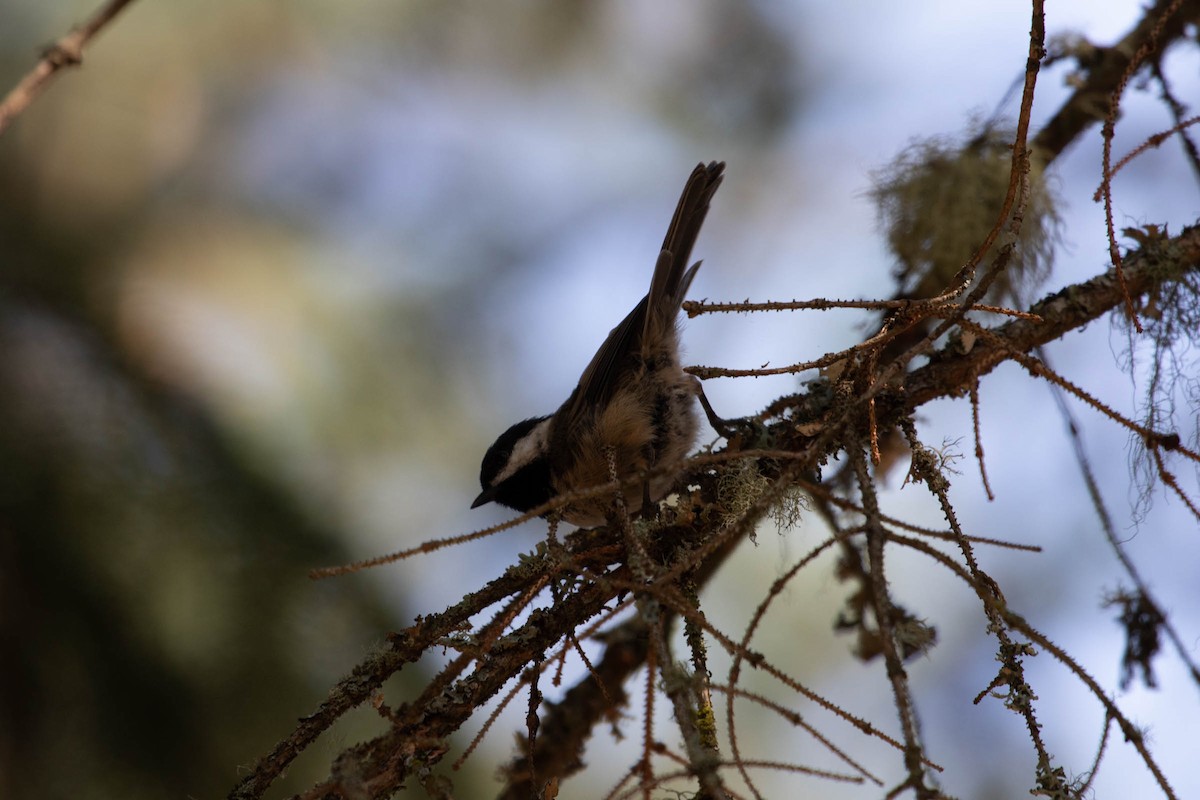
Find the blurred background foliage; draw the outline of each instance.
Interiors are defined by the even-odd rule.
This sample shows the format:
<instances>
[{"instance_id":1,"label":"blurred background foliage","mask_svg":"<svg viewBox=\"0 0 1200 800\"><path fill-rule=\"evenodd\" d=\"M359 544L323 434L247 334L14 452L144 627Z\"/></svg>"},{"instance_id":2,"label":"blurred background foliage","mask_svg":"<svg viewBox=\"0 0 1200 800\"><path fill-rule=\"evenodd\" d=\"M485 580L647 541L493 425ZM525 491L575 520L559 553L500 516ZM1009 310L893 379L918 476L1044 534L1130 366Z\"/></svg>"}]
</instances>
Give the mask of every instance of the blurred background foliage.
<instances>
[{"instance_id":1,"label":"blurred background foliage","mask_svg":"<svg viewBox=\"0 0 1200 800\"><path fill-rule=\"evenodd\" d=\"M884 296L892 264L868 200L870 171L919 135L953 134L973 112L996 103L1023 67L1028 8L976 2L946 13L869 2L853 9L729 0L607 3L327 0L135 3L92 46L81 70L64 75L0 140L0 639L0 796L219 796L385 634L495 574L540 535L535 529L364 576L310 584L305 571L479 527L490 519L467 512L481 450L508 421L554 408L613 321L639 296L679 186L696 161L722 157L731 169L698 252L706 258L696 297ZM696 361L745 366L810 358L855 340L863 318L698 320L686 338ZM90 2L0 0L0 86L9 87L31 66L38 50L93 10ZM772 637L823 643L800 648L833 687L867 673L842 668L849 644L829 631L841 598L832 580L798 601ZM770 580L801 547L779 540L741 558L711 591L732 621L748 602L738 582ZM1185 196L1151 159L1124 174L1128 213L1159 220ZM957 650L951 611L930 685L960 679L968 696L989 680L988 654ZM1137 17L1137 3L1068 4L1060 23L1112 38ZM1105 244L1094 218L1064 216L1078 226L1061 283L1099 271ZM796 384L787 379L709 388L719 408L747 414ZM1058 172L1069 202L1085 208L1099 172L1093 141ZM470 797L511 745L501 733L455 784ZM1007 797L1009 772L1000 759L972 774L968 797ZM297 763L281 790L298 791L326 773L334 741ZM992 481L1029 480L1028 466L997 443ZM1047 531L1090 527L1081 491L1078 506L1043 519ZM1001 530L1023 505L1019 481L985 519ZM1072 604L1052 593L1045 605L1096 613L1090 587ZM1067 90L1059 76L1045 76L1043 118ZM1131 105L1130 135L1167 126ZM339 733L352 742L378 721L364 711ZM1019 725L981 713L1019 753ZM1096 662L1117 664L1120 632L1114 624ZM1078 744L1085 753L1098 735L1099 716ZM1105 475L1115 488L1128 478L1118 462Z\"/></svg>"}]
</instances>

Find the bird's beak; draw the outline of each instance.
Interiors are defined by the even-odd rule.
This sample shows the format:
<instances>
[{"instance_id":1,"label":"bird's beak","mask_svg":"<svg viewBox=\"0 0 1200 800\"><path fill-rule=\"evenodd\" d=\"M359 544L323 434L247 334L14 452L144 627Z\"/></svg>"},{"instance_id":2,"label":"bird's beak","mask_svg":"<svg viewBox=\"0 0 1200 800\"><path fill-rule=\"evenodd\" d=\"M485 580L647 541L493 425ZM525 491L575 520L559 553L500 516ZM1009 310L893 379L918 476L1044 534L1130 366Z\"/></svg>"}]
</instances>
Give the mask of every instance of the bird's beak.
<instances>
[{"instance_id":1,"label":"bird's beak","mask_svg":"<svg viewBox=\"0 0 1200 800\"><path fill-rule=\"evenodd\" d=\"M491 487L481 492L475 499L471 505L472 509L491 502L495 499L496 491L496 487Z\"/></svg>"}]
</instances>

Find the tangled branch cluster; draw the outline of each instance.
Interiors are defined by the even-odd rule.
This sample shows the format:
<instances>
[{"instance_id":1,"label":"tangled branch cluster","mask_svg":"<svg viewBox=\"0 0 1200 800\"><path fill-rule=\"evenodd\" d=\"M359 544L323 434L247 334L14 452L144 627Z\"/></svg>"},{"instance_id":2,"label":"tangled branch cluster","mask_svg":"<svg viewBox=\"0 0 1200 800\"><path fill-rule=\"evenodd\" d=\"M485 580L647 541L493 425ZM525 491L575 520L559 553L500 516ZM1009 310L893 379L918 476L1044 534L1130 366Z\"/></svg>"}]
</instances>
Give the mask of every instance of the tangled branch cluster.
<instances>
[{"instance_id":1,"label":"tangled branch cluster","mask_svg":"<svg viewBox=\"0 0 1200 800\"><path fill-rule=\"evenodd\" d=\"M387 734L347 749L336 759L329 781L313 789L309 797L383 797L408 780L423 780L432 796L451 796L433 767L449 749L445 740L510 683L503 706L524 690L537 699L542 683L569 658L579 656L588 674L555 704L532 703L524 751L507 769L507 797L552 796L549 787L581 766L583 746L595 728L628 704L627 680L646 669L646 733L642 756L610 796L648 790L680 776L693 776L710 797L727 796L722 774L736 768L753 792L755 768L787 768L839 781L881 781L796 713L740 686L746 669L763 672L862 731L900 749L909 776L903 785L926 797L938 797L927 773L936 768L921 746L904 660L929 646L929 630L891 598L885 572L885 551L898 545L924 554L955 574L976 594L995 636L1001 668L987 690L1025 718L1039 756L1038 785L1067 788L1041 741L1032 690L1023 678L1023 661L1040 648L1078 674L1172 796L1136 728L1068 654L1032 627L1010 604L973 555L980 542L958 525L938 455L918 440L912 413L931 398L961 395L996 365L1014 359L1042 378L1067 383L1028 353L1038 345L1101 316L1124 302L1114 271L1105 275L1055 294L1004 325L990 329L964 319L958 336L930 354L929 364L897 378L873 366L870 350L854 350L836 379L819 379L806 392L775 403L723 451L694 457L689 487L678 503L648 521L619 516L606 528L574 532L560 542L555 537L461 602L390 637L388 646L359 666L240 786L235 797L258 797L280 770L346 711L377 696L382 682L435 647L448 647L458 654L419 695L396 709L377 704L391 724ZM903 725L900 741L811 690L776 660L752 646L753 635L767 609L800 571L829 548L840 548L845 572L860 584L857 618L845 623L861 629L860 655L883 655ZM835 532L799 560L770 587L741 635L734 637L708 622L697 596L740 540L798 487L806 491ZM925 485L942 506L950 529L941 532L916 529L881 512L869 468L873 442L890 429L899 429L913 454L911 478ZM841 774L800 765L765 764L743 756L737 746L735 701L761 705L810 734L846 766ZM654 739L649 731L659 682L681 728L682 752ZM1126 256L1126 285L1140 296L1163 285L1161 269L1142 251ZM1140 432L1147 449L1162 458L1200 459L1169 433L1149 430L1112 412L1115 419ZM838 452L845 453L859 500L848 500L835 481L815 483L816 471ZM1200 270L1200 227L1190 228L1171 241L1189 257L1178 265L1179 278ZM705 641L716 643L733 661L723 683L709 677ZM941 304L924 307L893 327L936 321L953 312ZM674 620L682 620L689 649L686 660L676 652L667 631ZM594 661L585 657L579 643L595 636L606 645L602 656ZM715 728L721 717L732 747L725 757L716 748ZM958 559L937 548L938 541L956 546ZM490 619L473 629L469 620L487 611ZM670 771L654 771L655 759L675 765ZM434 549L447 542L432 542L409 553ZM977 338L970 348L962 340L968 330ZM725 712L719 715L714 695L722 697Z\"/></svg>"},{"instance_id":2,"label":"tangled branch cluster","mask_svg":"<svg viewBox=\"0 0 1200 800\"><path fill-rule=\"evenodd\" d=\"M690 458L686 488L653 518L633 520L621 506L618 480L556 499L504 525L418 547L355 567L410 557L480 538L541 515L552 519L547 541L495 579L440 613L420 617L335 687L328 698L246 776L231 797L258 798L295 757L352 707L371 702L389 726L381 736L346 748L336 757L328 777L305 797L386 797L406 783L419 782L431 797L453 797L453 785L437 766L450 750L448 739L489 702L502 698L456 766L469 757L501 711L525 693L529 704L518 754L504 770L505 798L556 797L560 781L582 768L585 744L596 728L634 703L631 678L644 675L641 755L615 783L606 797L651 796L654 789L682 780L697 797L763 796L754 777L762 770L788 770L824 780L886 784L800 713L743 685L752 670L770 677L866 736L896 748L905 776L886 793L939 799L938 766L923 745L905 661L932 646L935 632L894 598L887 571L888 555L900 547L921 554L958 579L976 597L995 645L999 669L975 700L997 699L1022 719L1036 754L1035 794L1078 798L1088 785L1069 779L1046 746L1025 664L1042 652L1066 666L1105 709L1107 724L1093 775L1114 724L1168 798L1176 796L1138 729L1070 654L1032 626L980 563L976 548L1008 544L972 536L960 525L949 491L943 454L920 440L915 412L930 400L968 396L975 410L976 456L983 471L983 448L978 443L979 380L1001 363L1013 362L1137 434L1155 477L1200 518L1200 510L1174 474L1180 461L1200 464L1200 456L1159 418L1131 420L1049 367L1038 348L1111 312L1151 317L1156 327L1179 338L1181 327L1162 320L1194 318L1200 254L1200 225L1172 234L1154 227L1135 232L1136 247L1122 255L1114 245L1112 269L1019 310L988 304L994 285L1004 285L1029 208L1031 146L1042 168L1096 119L1079 110L1098 94L1111 99L1107 142L1127 79L1199 16L1198 3L1158 3L1120 46L1094 57L1076 95L1031 142L1028 121L1045 39L1041 3L1036 1L1021 105L1002 202L973 256L934 286L878 303L823 300L787 303L688 304L688 314L858 307L880 313L876 333L847 350L771 370L692 369L701 378L822 370L820 378L742 422L724 448ZM840 577L855 587L838 625L856 632L860 658L882 657L900 725L897 738L813 690L776 655L756 648L754 636L769 607L819 555L838 551ZM794 518L800 493L832 532L776 579L741 632L735 635L709 621L701 592L736 547L768 513ZM806 733L838 764L838 770L752 758L741 751L736 710L744 704L757 705ZM945 530L924 530L889 516L881 509L873 464L910 456L909 479L924 486L943 511ZM1125 668L1148 671L1162 628L1179 641L1129 563L1137 590L1116 598L1131 633ZM418 695L390 708L379 693L383 682L436 647L455 653ZM558 538L554 510L586 496L616 497L608 525ZM567 661L581 664L585 675L552 703L542 696L547 681L558 687ZM664 700L678 728L677 744L660 741L653 726ZM712 675L709 647L721 649L731 665L723 676ZM599 657L589 657L581 645L591 639L603 643ZM1171 132L1183 136L1194 120L1181 120ZM1112 192L1107 155L1103 196ZM671 633L681 623L686 653ZM996 313L1008 317L1002 325L983 322Z\"/></svg>"},{"instance_id":3,"label":"tangled branch cluster","mask_svg":"<svg viewBox=\"0 0 1200 800\"><path fill-rule=\"evenodd\" d=\"M1168 799L1176 796L1138 728L1069 653L1033 626L979 561L978 546L1020 546L970 535L960 523L950 496L945 454L920 440L915 412L933 399L969 397L974 413L975 455L987 486L979 428L980 378L1010 361L1131 431L1140 444L1147 484L1160 483L1200 521L1200 505L1177 478L1178 463L1200 464L1200 454L1173 429L1162 399L1170 391L1172 346L1194 341L1200 318L1200 224L1172 233L1156 224L1126 232L1137 246L1122 254L1113 217L1113 179L1128 163L1165 142L1178 140L1200 178L1200 151L1190 137L1200 117L1187 114L1160 67L1164 49L1200 25L1200 0L1158 0L1123 39L1109 48L1065 39L1047 61L1042 1L1034 0L1019 119L1010 132L985 124L960 148L940 142L914 146L879 182L875 192L899 266L900 291L889 300L690 304L688 314L861 308L880 314L874 334L850 349L772 369L692 368L703 379L821 371L821 377L742 422L724 448L689 458L687 487L652 519L633 519L621 506L618 480L560 498L502 526L421 545L350 569L414 556L488 536L540 515L551 519L548 538L537 550L452 606L392 635L244 777L231 797L259 798L298 756L350 709L370 703L387 724L386 733L344 749L307 797L377 798L417 781L431 797L453 797L453 784L438 767L451 749L449 741L487 703L500 699L473 743L454 761L462 765L501 713L524 692L529 700L519 753L504 770L506 798L554 798L561 781L582 768L584 747L596 728L634 704L630 679L643 675L641 753L606 797L650 796L659 787L684 785L698 797L764 796L755 780L760 770L783 770L826 780L886 786L884 781L801 713L746 686L750 671L765 675L859 732L896 750L904 776L886 794L939 799L938 765L924 747L906 662L934 645L935 631L899 602L888 579L888 560L898 547L923 555L970 590L987 624L1000 668L974 701L997 700L1022 719L1036 755L1033 793L1054 798L1082 797L1089 783L1070 779L1044 743L1035 692L1025 674L1028 660L1045 653L1071 671L1105 711L1104 734L1088 776L1094 776L1115 725ZM838 552L839 576L853 587L837 626L855 633L861 659L882 658L899 723L898 737L813 690L778 655L755 647L754 637L767 612L802 572L830 550ZM1065 149L1095 123L1102 123L1103 161L1096 199L1104 204L1112 269L1020 310L998 304L1019 305L1019 264L1043 273L1051 258L1055 211L1040 175ZM1142 420L1125 416L1048 365L1041 346L1114 311L1151 337L1154 365ZM709 620L701 599L704 587L765 515L792 523L800 514L800 496L831 532L773 581L740 633L733 634ZM1200 670L1122 547L1080 447L1079 462L1107 537L1134 587L1111 594L1127 632L1123 680L1155 681L1152 662L1167 637L1200 686ZM24 111L130 1L109 0L83 25L54 44L0 104L0 132ZM756 759L744 753L738 734L738 707L758 706L811 737L839 768ZM1112 148L1123 94L1136 75L1149 73L1175 121L1114 162ZM920 528L883 513L877 483L879 464L909 457L909 479L929 491L947 523L944 531ZM1078 64L1074 95L1031 137L1030 112L1041 65L1068 58ZM455 653L418 694L395 708L383 701L382 683L437 648ZM557 537L555 510L585 497L615 497L608 526ZM553 702L544 699L545 684L561 685L566 663L577 660L585 675ZM664 699L679 730L677 744L660 741L653 725ZM954 213L974 193L986 195L968 221ZM709 647L719 648L730 667L714 678ZM582 645L592 639L604 645L599 657L589 656ZM980 321L997 313L1009 319L998 326Z\"/></svg>"}]
</instances>

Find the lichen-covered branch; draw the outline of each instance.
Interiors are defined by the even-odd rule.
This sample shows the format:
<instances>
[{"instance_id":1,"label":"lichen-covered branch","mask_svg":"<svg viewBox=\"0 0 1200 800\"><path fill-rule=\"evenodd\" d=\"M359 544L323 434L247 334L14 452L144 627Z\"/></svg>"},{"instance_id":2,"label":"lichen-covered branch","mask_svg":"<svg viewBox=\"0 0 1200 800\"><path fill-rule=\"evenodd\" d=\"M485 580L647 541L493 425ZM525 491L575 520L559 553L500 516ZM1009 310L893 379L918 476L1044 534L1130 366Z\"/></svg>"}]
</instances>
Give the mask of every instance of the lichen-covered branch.
<instances>
[{"instance_id":1,"label":"lichen-covered branch","mask_svg":"<svg viewBox=\"0 0 1200 800\"><path fill-rule=\"evenodd\" d=\"M904 406L910 410L939 397L953 397L965 394L975 380L1010 358L1011 352L1026 352L1054 340L1097 319L1123 304L1124 297L1113 269L1082 283L1071 285L1033 305L1030 309L1041 320L1015 319L992 330L993 336L968 343L965 339L955 339L932 356L929 364L914 371L904 381ZM1124 260L1127 290L1135 297L1156 291L1160 286L1200 270L1200 228L1199 224L1187 228L1175 237L1149 243L1127 254Z\"/></svg>"}]
</instances>

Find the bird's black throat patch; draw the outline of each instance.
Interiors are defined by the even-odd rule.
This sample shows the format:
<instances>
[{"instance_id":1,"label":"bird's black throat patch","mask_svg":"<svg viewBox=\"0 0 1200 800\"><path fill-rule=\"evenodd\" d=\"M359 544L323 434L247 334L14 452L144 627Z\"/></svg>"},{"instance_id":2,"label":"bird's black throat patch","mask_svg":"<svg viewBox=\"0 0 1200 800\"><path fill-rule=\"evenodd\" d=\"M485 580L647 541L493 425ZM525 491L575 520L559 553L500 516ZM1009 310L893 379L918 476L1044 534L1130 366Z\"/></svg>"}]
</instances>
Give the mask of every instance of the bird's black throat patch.
<instances>
[{"instance_id":1,"label":"bird's black throat patch","mask_svg":"<svg viewBox=\"0 0 1200 800\"><path fill-rule=\"evenodd\" d=\"M554 495L549 461L544 455L534 458L503 481L493 487L496 477L507 467L516 444L549 417L544 416L527 419L514 425L498 438L486 453L482 461L480 477L483 490L494 489L494 501L518 511L527 511L547 501Z\"/></svg>"}]
</instances>

